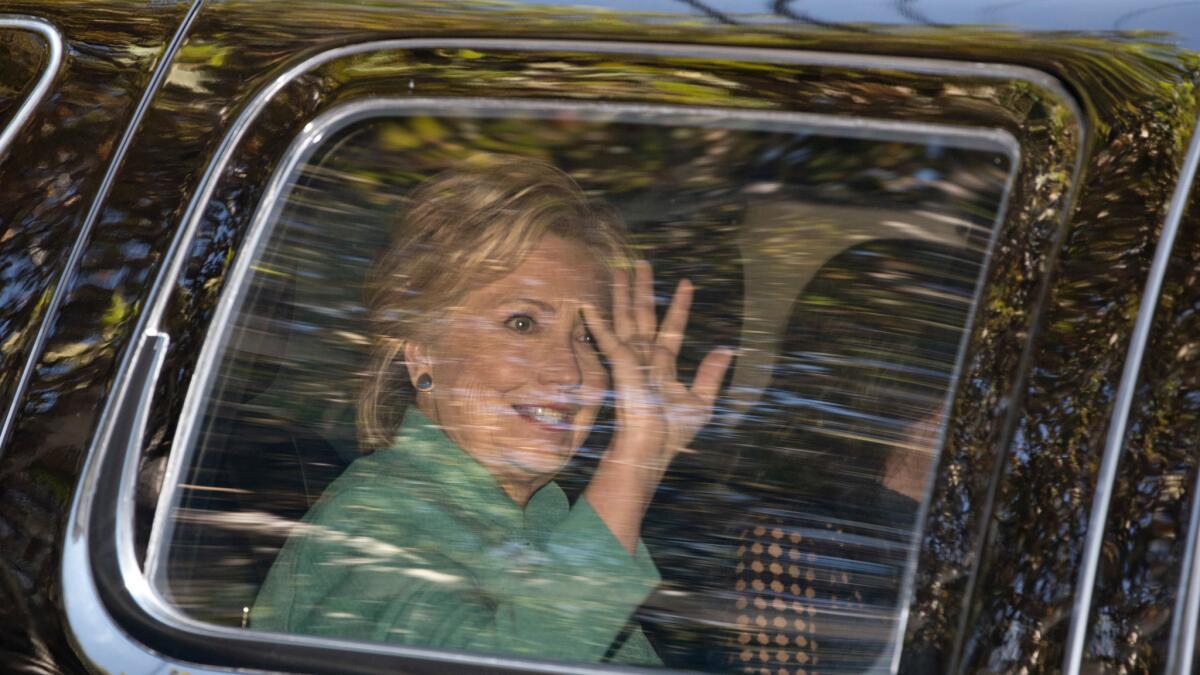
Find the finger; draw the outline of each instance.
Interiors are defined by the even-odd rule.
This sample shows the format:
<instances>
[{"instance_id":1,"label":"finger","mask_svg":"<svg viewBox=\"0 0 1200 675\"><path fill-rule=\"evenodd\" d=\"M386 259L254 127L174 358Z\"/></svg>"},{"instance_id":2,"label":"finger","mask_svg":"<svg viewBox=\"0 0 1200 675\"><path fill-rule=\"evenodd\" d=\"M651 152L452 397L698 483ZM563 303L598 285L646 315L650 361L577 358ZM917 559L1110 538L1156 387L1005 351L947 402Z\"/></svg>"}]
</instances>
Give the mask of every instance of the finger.
<instances>
[{"instance_id":1,"label":"finger","mask_svg":"<svg viewBox=\"0 0 1200 675\"><path fill-rule=\"evenodd\" d=\"M590 304L585 304L583 308L584 318L588 328L600 349L608 359L617 384L628 383L636 380L638 370L636 360L625 344L614 334L609 324L597 308Z\"/></svg>"},{"instance_id":2,"label":"finger","mask_svg":"<svg viewBox=\"0 0 1200 675\"><path fill-rule=\"evenodd\" d=\"M688 278L679 282L677 289L661 325L656 341L657 345L664 348L677 357L681 346L693 296L694 287Z\"/></svg>"},{"instance_id":3,"label":"finger","mask_svg":"<svg viewBox=\"0 0 1200 675\"><path fill-rule=\"evenodd\" d=\"M697 370L691 390L693 394L710 407L714 404L722 382L733 357L732 350L725 348L718 348L710 352L704 359Z\"/></svg>"},{"instance_id":4,"label":"finger","mask_svg":"<svg viewBox=\"0 0 1200 675\"><path fill-rule=\"evenodd\" d=\"M621 342L598 309L590 304L584 304L582 308L585 322L588 329L601 351L610 358L621 348Z\"/></svg>"},{"instance_id":5,"label":"finger","mask_svg":"<svg viewBox=\"0 0 1200 675\"><path fill-rule=\"evenodd\" d=\"M650 263L644 260L639 260L635 265L635 284L633 297L635 322L637 335L648 343L653 340L656 332L657 324L653 284L653 272Z\"/></svg>"},{"instance_id":6,"label":"finger","mask_svg":"<svg viewBox=\"0 0 1200 675\"><path fill-rule=\"evenodd\" d=\"M612 324L616 336L623 341L627 341L632 337L634 329L634 321L630 315L629 302L629 273L625 270L614 270L612 277L612 307L613 311Z\"/></svg>"},{"instance_id":7,"label":"finger","mask_svg":"<svg viewBox=\"0 0 1200 675\"><path fill-rule=\"evenodd\" d=\"M677 354L661 346L656 346L653 351L652 362L652 377L654 381L663 384L673 383L677 382L678 377L677 372L677 363L678 359Z\"/></svg>"},{"instance_id":8,"label":"finger","mask_svg":"<svg viewBox=\"0 0 1200 675\"><path fill-rule=\"evenodd\" d=\"M644 385L636 358L628 346L617 338L597 308L589 304L583 307L584 319L597 344L608 358L611 368L618 422L630 413L630 407L645 401Z\"/></svg>"}]
</instances>

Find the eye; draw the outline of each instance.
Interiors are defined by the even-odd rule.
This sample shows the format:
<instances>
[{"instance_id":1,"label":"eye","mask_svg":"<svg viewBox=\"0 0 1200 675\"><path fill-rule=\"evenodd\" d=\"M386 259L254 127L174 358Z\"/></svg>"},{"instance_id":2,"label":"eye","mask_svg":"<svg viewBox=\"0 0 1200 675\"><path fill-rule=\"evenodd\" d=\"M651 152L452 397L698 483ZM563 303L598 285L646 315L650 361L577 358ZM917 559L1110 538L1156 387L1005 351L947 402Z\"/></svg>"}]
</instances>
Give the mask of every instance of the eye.
<instances>
[{"instance_id":1,"label":"eye","mask_svg":"<svg viewBox=\"0 0 1200 675\"><path fill-rule=\"evenodd\" d=\"M595 340L593 336L590 331L584 330L578 335L576 339L580 342L587 344L595 344Z\"/></svg>"},{"instance_id":2,"label":"eye","mask_svg":"<svg viewBox=\"0 0 1200 675\"><path fill-rule=\"evenodd\" d=\"M509 329L522 334L530 333L536 328L536 321L528 315L524 314L517 314L509 317L504 323Z\"/></svg>"}]
</instances>

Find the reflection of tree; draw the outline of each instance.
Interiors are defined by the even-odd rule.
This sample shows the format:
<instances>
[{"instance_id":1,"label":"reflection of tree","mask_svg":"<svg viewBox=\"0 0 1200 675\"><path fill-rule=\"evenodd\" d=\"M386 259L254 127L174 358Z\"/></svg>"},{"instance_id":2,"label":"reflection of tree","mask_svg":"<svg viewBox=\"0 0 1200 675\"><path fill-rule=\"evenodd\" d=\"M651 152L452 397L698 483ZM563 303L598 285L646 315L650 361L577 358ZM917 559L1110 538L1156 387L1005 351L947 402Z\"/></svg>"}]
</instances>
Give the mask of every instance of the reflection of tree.
<instances>
[{"instance_id":1,"label":"reflection of tree","mask_svg":"<svg viewBox=\"0 0 1200 675\"><path fill-rule=\"evenodd\" d=\"M698 0L678 0L682 3L699 11L705 15L721 23L729 25L736 25L738 22L726 14L709 6L705 3Z\"/></svg>"},{"instance_id":2,"label":"reflection of tree","mask_svg":"<svg viewBox=\"0 0 1200 675\"><path fill-rule=\"evenodd\" d=\"M1128 62L1094 62L1086 67L1102 72L1091 102L1098 107L1096 151L1090 162L1048 301L1043 332L1038 341L991 522L989 548L983 552L976 611L964 625L971 625L961 669L1043 669L1061 665L1072 601L1101 451L1146 273L1198 106L1194 83L1200 73L1196 58L1189 56L1174 64L1160 63L1140 68ZM1154 449L1132 448L1118 478L1098 580L1085 649L1086 668L1117 668L1140 673L1159 672L1168 625L1160 613L1175 593L1170 580L1183 544L1173 534L1162 538L1157 553L1141 548L1165 522L1150 515L1163 510L1153 490L1144 491L1166 468L1147 460ZM1160 87L1164 95L1130 108L1126 95L1141 86Z\"/></svg>"},{"instance_id":3,"label":"reflection of tree","mask_svg":"<svg viewBox=\"0 0 1200 675\"><path fill-rule=\"evenodd\" d=\"M1158 303L1150 341L1140 366L1139 381L1130 412L1123 457L1115 480L1094 594L1093 615L1084 657L1086 668L1121 669L1133 673L1153 673L1165 670L1180 581L1183 577L1184 532L1197 524L1190 522L1189 508L1196 497L1198 461L1194 448L1196 428L1200 428L1200 389L1197 341L1198 271L1200 267L1200 204L1194 200L1190 210L1184 217ZM1149 199L1166 200L1168 187L1136 180L1135 188ZM1114 154L1124 151L1140 131L1123 133L1114 144ZM1113 309L1128 319L1133 315L1133 305Z\"/></svg>"},{"instance_id":4,"label":"reflection of tree","mask_svg":"<svg viewBox=\"0 0 1200 675\"><path fill-rule=\"evenodd\" d=\"M805 12L798 10L793 6L797 3L793 0L771 0L771 11L780 16L805 24L826 28L845 30L856 32L870 32L865 28L857 25L841 24L823 21Z\"/></svg>"},{"instance_id":5,"label":"reflection of tree","mask_svg":"<svg viewBox=\"0 0 1200 675\"><path fill-rule=\"evenodd\" d=\"M912 22L928 26L948 27L946 25L935 21L932 18L917 7L919 1L915 0L895 0L895 5L897 12Z\"/></svg>"}]
</instances>

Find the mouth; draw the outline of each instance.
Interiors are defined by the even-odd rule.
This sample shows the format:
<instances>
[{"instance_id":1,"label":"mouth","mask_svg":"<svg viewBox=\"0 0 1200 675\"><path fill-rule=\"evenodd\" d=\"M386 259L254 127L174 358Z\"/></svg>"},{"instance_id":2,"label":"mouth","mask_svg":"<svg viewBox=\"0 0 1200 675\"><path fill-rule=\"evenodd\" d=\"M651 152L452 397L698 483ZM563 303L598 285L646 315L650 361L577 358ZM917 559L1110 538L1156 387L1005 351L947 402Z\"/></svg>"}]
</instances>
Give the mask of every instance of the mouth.
<instances>
[{"instance_id":1,"label":"mouth","mask_svg":"<svg viewBox=\"0 0 1200 675\"><path fill-rule=\"evenodd\" d=\"M546 405L548 406L513 404L513 408L520 416L537 425L555 431L567 431L571 429L570 421L574 418L574 409L568 406Z\"/></svg>"}]
</instances>

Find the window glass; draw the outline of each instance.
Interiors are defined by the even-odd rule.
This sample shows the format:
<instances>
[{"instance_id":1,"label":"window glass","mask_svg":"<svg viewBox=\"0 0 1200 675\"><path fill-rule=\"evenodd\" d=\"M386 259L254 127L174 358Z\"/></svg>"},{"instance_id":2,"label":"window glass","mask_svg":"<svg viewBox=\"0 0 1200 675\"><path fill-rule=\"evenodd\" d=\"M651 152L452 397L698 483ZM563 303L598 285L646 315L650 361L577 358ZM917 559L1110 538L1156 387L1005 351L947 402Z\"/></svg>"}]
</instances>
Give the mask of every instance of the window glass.
<instances>
[{"instance_id":1,"label":"window glass","mask_svg":"<svg viewBox=\"0 0 1200 675\"><path fill-rule=\"evenodd\" d=\"M251 629L585 662L633 663L715 671L869 670L889 662L912 569L910 559L977 291L1014 158L995 136L933 128L805 118L666 115L644 110L404 109L324 119L265 200L206 347L215 365L192 385L196 419L184 421L148 556L148 573L163 596L197 620Z\"/></svg>"}]
</instances>

